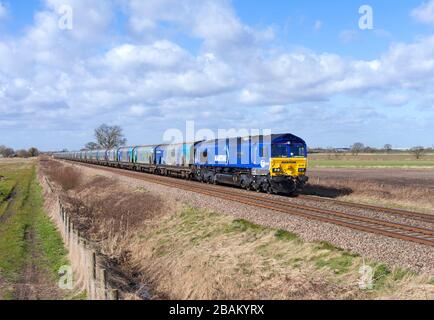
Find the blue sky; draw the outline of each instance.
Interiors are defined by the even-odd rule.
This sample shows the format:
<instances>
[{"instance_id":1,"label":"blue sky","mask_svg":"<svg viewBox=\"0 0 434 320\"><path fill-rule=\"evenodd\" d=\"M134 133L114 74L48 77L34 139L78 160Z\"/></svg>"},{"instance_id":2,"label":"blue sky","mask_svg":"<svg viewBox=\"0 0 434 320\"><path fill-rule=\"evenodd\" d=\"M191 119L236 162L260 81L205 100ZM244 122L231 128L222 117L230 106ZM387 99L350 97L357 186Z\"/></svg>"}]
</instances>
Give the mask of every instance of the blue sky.
<instances>
[{"instance_id":1,"label":"blue sky","mask_svg":"<svg viewBox=\"0 0 434 320\"><path fill-rule=\"evenodd\" d=\"M397 147L434 146L434 0L379 1L309 1L187 0L183 1L167 0L32 0L26 1L0 0L0 143L17 148L36 146L44 150L79 149L93 138L93 129L103 122L122 125L130 144L161 143L166 130L173 128L184 129L186 120L194 120L196 129L271 129L275 132L290 132L305 138L311 146L348 146L357 141L376 147L389 143ZM359 29L359 7L367 4L373 9L373 30ZM59 22L63 17L58 8L65 5L72 10L72 29L59 28Z\"/></svg>"}]
</instances>

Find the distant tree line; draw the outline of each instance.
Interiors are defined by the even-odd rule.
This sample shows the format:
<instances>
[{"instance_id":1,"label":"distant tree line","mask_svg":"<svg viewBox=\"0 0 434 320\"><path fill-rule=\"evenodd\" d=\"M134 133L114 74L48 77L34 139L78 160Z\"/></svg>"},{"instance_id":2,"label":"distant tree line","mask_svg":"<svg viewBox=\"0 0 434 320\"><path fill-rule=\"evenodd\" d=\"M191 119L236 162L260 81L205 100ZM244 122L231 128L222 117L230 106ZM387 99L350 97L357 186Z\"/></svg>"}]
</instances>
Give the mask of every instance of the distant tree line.
<instances>
[{"instance_id":1,"label":"distant tree line","mask_svg":"<svg viewBox=\"0 0 434 320\"><path fill-rule=\"evenodd\" d=\"M426 148L421 146L417 146L406 150L399 149L399 150L393 148L392 144L385 144L383 148L374 148L366 145L360 142L357 142L347 148L335 148L331 147L325 148L310 148L310 153L316 153L341 154L352 154L353 156L357 156L362 153L369 153L373 154L378 153L385 153L389 154L403 152L409 152L414 155L417 160L421 159L428 153L434 152L434 148Z\"/></svg>"},{"instance_id":2,"label":"distant tree line","mask_svg":"<svg viewBox=\"0 0 434 320\"><path fill-rule=\"evenodd\" d=\"M36 157L40 154L39 150L37 148L33 147L27 150L23 149L15 150L13 148L7 147L3 145L0 145L0 157L5 158L11 158L15 157L24 158Z\"/></svg>"}]
</instances>

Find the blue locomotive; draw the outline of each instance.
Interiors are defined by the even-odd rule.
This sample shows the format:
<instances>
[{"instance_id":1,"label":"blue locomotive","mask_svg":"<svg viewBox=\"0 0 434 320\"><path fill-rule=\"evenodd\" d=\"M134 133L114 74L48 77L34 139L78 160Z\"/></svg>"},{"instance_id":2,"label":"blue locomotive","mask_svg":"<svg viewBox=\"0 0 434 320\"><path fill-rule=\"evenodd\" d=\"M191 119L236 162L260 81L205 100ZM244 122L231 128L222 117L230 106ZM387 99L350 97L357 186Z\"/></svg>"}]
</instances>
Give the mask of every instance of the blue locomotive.
<instances>
[{"instance_id":1,"label":"blue locomotive","mask_svg":"<svg viewBox=\"0 0 434 320\"><path fill-rule=\"evenodd\" d=\"M268 136L254 136L212 140L189 143L125 147L109 150L101 150L77 152L58 153L53 156L58 158L109 166L162 175L195 180L206 183L231 185L249 190L272 193L294 194L301 190L308 180L307 174L307 145L302 139L291 134L277 134Z\"/></svg>"}]
</instances>

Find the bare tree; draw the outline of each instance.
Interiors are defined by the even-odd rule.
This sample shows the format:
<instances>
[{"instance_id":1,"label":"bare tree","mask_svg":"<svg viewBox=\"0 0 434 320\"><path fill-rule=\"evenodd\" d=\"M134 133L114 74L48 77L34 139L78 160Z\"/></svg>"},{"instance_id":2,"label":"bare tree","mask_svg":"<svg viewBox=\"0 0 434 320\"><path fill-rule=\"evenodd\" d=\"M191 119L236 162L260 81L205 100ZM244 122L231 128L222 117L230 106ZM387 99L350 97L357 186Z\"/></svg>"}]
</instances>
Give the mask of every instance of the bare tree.
<instances>
[{"instance_id":1,"label":"bare tree","mask_svg":"<svg viewBox=\"0 0 434 320\"><path fill-rule=\"evenodd\" d=\"M372 147L367 146L362 150L366 153L376 153L377 151L378 150Z\"/></svg>"},{"instance_id":2,"label":"bare tree","mask_svg":"<svg viewBox=\"0 0 434 320\"><path fill-rule=\"evenodd\" d=\"M15 154L14 150L5 146L0 146L0 153L2 156L6 158L11 157Z\"/></svg>"},{"instance_id":3,"label":"bare tree","mask_svg":"<svg viewBox=\"0 0 434 320\"><path fill-rule=\"evenodd\" d=\"M327 149L327 156L329 160L331 160L333 155L335 152L335 148L331 146L329 146L325 149Z\"/></svg>"},{"instance_id":4,"label":"bare tree","mask_svg":"<svg viewBox=\"0 0 434 320\"><path fill-rule=\"evenodd\" d=\"M416 146L418 147L413 147L410 151L413 153L417 160L421 159L424 155L426 151L424 147L420 146Z\"/></svg>"},{"instance_id":5,"label":"bare tree","mask_svg":"<svg viewBox=\"0 0 434 320\"><path fill-rule=\"evenodd\" d=\"M365 149L365 147L363 143L357 142L358 143L354 143L351 147L351 150L352 154L357 156L357 155Z\"/></svg>"},{"instance_id":6,"label":"bare tree","mask_svg":"<svg viewBox=\"0 0 434 320\"><path fill-rule=\"evenodd\" d=\"M23 150L20 150L16 151L17 156L20 158L28 158L29 156L29 154L27 150L21 149Z\"/></svg>"},{"instance_id":7,"label":"bare tree","mask_svg":"<svg viewBox=\"0 0 434 320\"><path fill-rule=\"evenodd\" d=\"M29 149L28 152L30 157L37 157L39 154L40 153L38 149L34 147L33 147Z\"/></svg>"},{"instance_id":8,"label":"bare tree","mask_svg":"<svg viewBox=\"0 0 434 320\"><path fill-rule=\"evenodd\" d=\"M90 142L86 144L85 147L86 150L95 150L100 149L100 145L96 144L98 143L92 142Z\"/></svg>"},{"instance_id":9,"label":"bare tree","mask_svg":"<svg viewBox=\"0 0 434 320\"><path fill-rule=\"evenodd\" d=\"M393 148L391 144L386 144L384 147L384 151L388 154L390 154Z\"/></svg>"},{"instance_id":10,"label":"bare tree","mask_svg":"<svg viewBox=\"0 0 434 320\"><path fill-rule=\"evenodd\" d=\"M126 145L127 141L124 136L122 128L119 126L109 126L104 124L95 130L95 136L99 145L100 146L105 149L110 149Z\"/></svg>"}]
</instances>

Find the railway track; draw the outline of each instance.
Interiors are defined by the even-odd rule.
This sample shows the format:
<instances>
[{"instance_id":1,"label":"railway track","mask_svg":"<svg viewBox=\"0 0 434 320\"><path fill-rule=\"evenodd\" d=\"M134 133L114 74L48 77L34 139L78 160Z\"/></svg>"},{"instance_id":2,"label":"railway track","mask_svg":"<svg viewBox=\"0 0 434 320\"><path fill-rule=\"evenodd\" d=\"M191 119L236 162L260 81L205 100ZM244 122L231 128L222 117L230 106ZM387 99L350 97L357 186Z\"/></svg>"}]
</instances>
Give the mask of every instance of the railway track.
<instances>
[{"instance_id":1,"label":"railway track","mask_svg":"<svg viewBox=\"0 0 434 320\"><path fill-rule=\"evenodd\" d=\"M302 199L332 203L351 208L365 209L372 210L379 212L383 212L389 214L397 216L404 217L424 222L434 223L434 215L415 212L405 210L388 208L371 205L365 204L357 203L342 201L334 199L324 198L317 196L304 195L300 195L299 198Z\"/></svg>"},{"instance_id":2,"label":"railway track","mask_svg":"<svg viewBox=\"0 0 434 320\"><path fill-rule=\"evenodd\" d=\"M240 191L236 192L231 188L232 193L228 193L228 188L219 186L198 184L194 182L153 175L127 170L84 163L75 163L77 164L123 175L129 177L169 187L174 187L180 189L218 198L274 211L304 218L333 224L364 232L372 233L388 237L421 244L427 246L434 247L434 230L373 218L314 207L296 204L281 200L269 198L254 193L248 194ZM414 213L399 210L397 211L390 209L394 214L399 213L406 216ZM381 211L388 209L362 205L360 207ZM417 214L411 217L418 218L422 217ZM431 219L429 222L434 223ZM421 214L425 219L425 215Z\"/></svg>"}]
</instances>

